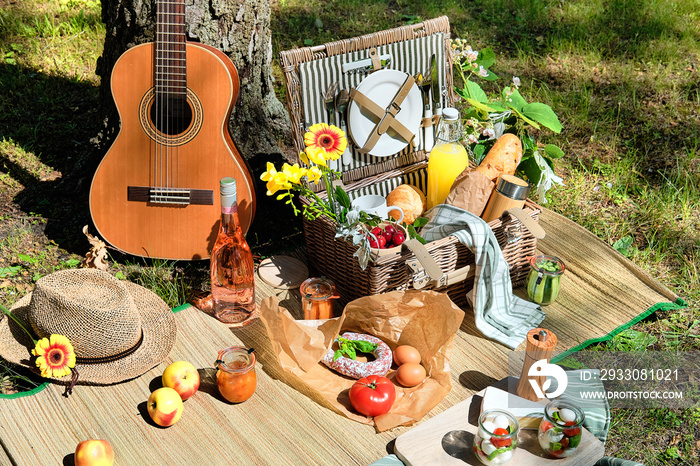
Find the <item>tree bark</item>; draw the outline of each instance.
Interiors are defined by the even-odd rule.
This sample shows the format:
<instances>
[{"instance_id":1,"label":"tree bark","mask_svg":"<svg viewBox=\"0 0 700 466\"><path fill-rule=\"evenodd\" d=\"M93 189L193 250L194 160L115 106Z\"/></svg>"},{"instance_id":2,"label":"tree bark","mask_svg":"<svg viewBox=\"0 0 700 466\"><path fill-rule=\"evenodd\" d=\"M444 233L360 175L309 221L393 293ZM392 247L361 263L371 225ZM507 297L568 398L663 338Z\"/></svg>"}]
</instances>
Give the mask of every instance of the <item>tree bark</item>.
<instances>
[{"instance_id":1,"label":"tree bark","mask_svg":"<svg viewBox=\"0 0 700 466\"><path fill-rule=\"evenodd\" d=\"M186 22L188 39L213 46L224 52L236 66L240 80L240 92L229 123L232 137L242 156L255 166L260 165L262 161L251 161L258 155L283 155L276 141L289 138L290 127L288 114L275 95L272 84L271 61L270 5L269 0L186 0ZM119 120L111 94L109 82L112 69L119 56L129 48L145 42L153 42L155 34L156 0L102 0L102 19L106 26L106 36L103 54L97 64L97 73L102 79L100 91L100 105L105 124L104 130L97 138L103 147L107 146L116 135L119 127Z\"/></svg>"}]
</instances>

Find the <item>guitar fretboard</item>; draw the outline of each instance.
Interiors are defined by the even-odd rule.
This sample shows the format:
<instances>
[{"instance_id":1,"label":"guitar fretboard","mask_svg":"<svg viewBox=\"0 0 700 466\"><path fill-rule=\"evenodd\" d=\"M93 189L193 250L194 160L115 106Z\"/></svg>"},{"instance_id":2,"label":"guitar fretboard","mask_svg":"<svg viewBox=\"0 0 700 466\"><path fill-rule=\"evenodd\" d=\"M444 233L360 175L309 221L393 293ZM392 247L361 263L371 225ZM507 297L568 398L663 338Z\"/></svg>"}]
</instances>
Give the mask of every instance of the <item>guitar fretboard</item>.
<instances>
[{"instance_id":1,"label":"guitar fretboard","mask_svg":"<svg viewBox=\"0 0 700 466\"><path fill-rule=\"evenodd\" d=\"M157 94L178 95L186 98L187 94L186 65L185 23L185 9L184 0L162 0L157 2L155 73L155 90Z\"/></svg>"}]
</instances>

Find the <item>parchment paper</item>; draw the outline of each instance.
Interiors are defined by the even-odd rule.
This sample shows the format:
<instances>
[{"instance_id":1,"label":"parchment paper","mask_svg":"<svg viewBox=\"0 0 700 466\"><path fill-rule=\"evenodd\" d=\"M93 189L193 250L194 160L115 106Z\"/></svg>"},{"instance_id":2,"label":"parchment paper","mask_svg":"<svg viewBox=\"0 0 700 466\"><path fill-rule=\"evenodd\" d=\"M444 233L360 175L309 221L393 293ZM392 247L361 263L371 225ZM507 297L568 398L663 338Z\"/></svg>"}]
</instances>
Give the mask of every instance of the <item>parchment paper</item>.
<instances>
[{"instance_id":1,"label":"parchment paper","mask_svg":"<svg viewBox=\"0 0 700 466\"><path fill-rule=\"evenodd\" d=\"M470 212L478 216L481 216L495 187L495 182L491 180L480 172L474 171L468 167L457 178L453 184L445 202L447 204L455 206Z\"/></svg>"},{"instance_id":2,"label":"parchment paper","mask_svg":"<svg viewBox=\"0 0 700 466\"><path fill-rule=\"evenodd\" d=\"M280 307L276 297L265 298L261 305L261 317L279 362L287 377L286 382L321 404L353 420L374 426L380 432L402 425L410 425L419 420L448 394L451 389L449 359L454 336L464 317L464 312L450 300L446 294L433 291L410 290L392 292L360 298L349 303L340 317L324 321L296 321L286 309ZM337 335L346 331L371 334L381 339L393 349L402 344L411 345L419 351L428 376L424 382L415 387L404 388L395 381L395 364L386 376L395 383L397 398L389 413L372 418L361 415L353 409L348 396L349 389L356 380L335 372L319 362L331 346Z\"/></svg>"}]
</instances>

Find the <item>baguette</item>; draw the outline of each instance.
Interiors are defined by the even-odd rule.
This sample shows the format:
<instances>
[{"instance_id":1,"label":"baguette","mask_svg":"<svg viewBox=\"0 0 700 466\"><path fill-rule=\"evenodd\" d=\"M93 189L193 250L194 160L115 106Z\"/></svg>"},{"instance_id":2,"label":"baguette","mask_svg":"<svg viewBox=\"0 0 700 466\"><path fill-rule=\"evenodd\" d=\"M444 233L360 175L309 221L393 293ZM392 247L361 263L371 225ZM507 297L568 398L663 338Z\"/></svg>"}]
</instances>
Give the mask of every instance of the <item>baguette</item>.
<instances>
[{"instance_id":1,"label":"baguette","mask_svg":"<svg viewBox=\"0 0 700 466\"><path fill-rule=\"evenodd\" d=\"M504 133L497 141L480 164L475 170L480 172L492 181L496 181L498 177L504 174L514 175L517 167L522 157L522 145L519 138L515 135L510 133Z\"/></svg>"}]
</instances>

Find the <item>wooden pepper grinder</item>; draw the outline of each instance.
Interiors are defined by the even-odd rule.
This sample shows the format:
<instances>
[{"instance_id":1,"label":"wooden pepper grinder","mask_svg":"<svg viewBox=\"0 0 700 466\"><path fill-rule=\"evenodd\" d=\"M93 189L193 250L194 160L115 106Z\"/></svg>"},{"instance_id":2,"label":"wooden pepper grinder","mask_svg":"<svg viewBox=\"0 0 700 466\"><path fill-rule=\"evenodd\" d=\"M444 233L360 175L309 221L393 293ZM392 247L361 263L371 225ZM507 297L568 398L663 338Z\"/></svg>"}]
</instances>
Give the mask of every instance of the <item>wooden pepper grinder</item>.
<instances>
[{"instance_id":1,"label":"wooden pepper grinder","mask_svg":"<svg viewBox=\"0 0 700 466\"><path fill-rule=\"evenodd\" d=\"M526 352L523 367L516 391L517 395L523 398L533 401L540 401L528 380L535 380L541 390L547 376L540 376L532 377L528 375L531 366L539 360L544 359L549 363L551 359L553 351L557 343L557 338L555 334L549 330L538 328L528 331Z\"/></svg>"}]
</instances>

